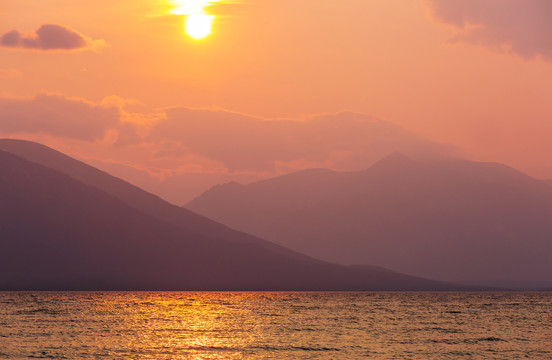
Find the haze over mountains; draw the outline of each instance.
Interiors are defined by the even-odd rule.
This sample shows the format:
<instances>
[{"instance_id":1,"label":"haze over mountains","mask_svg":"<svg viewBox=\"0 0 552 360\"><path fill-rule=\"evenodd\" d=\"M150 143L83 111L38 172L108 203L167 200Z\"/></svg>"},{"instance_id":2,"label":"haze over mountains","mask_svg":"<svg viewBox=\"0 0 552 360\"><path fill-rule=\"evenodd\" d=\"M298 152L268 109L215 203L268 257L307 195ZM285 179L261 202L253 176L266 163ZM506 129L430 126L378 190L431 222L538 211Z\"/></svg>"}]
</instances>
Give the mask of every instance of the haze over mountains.
<instances>
[{"instance_id":1,"label":"haze over mountains","mask_svg":"<svg viewBox=\"0 0 552 360\"><path fill-rule=\"evenodd\" d=\"M372 264L411 274L447 280L465 281L552 282L552 187L504 165L456 160L427 163L417 162L401 154L393 154L364 171L342 173L321 169L306 170L247 185L232 183L216 186L188 204L187 208L230 226L318 258L345 264Z\"/></svg>"},{"instance_id":2,"label":"haze over mountains","mask_svg":"<svg viewBox=\"0 0 552 360\"><path fill-rule=\"evenodd\" d=\"M293 256L300 255L284 248L244 233L233 230L221 224L188 210L171 204L131 184L48 147L34 142L14 139L0 139L0 149L66 174L79 181L97 188L123 201L133 207L147 214L181 228L187 229L206 236L223 238L230 241L247 244L252 243Z\"/></svg>"},{"instance_id":3,"label":"haze over mountains","mask_svg":"<svg viewBox=\"0 0 552 360\"><path fill-rule=\"evenodd\" d=\"M325 290L447 290L469 289L467 287L407 276L380 268L361 266L351 267L336 265L313 259L225 227L186 210L175 207L120 180L43 146L28 142L9 140L0 140L1 147L37 161L33 162L0 149L0 289L53 290Z\"/></svg>"}]
</instances>

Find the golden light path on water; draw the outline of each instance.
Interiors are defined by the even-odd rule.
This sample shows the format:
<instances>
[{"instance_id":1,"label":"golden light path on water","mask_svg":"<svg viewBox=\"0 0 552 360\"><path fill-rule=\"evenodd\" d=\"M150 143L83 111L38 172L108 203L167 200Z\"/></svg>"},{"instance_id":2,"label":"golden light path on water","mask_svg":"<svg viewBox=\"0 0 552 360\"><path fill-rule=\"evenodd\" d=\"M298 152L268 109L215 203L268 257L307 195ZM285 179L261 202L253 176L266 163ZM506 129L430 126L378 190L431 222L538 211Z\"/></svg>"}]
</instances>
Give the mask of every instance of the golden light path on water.
<instances>
[{"instance_id":1,"label":"golden light path on water","mask_svg":"<svg viewBox=\"0 0 552 360\"><path fill-rule=\"evenodd\" d=\"M172 14L185 16L185 31L188 36L196 40L204 39L212 33L212 29L213 23L216 17L214 15L207 13L207 8L213 4L221 2L221 0L169 0L172 8L169 12Z\"/></svg>"},{"instance_id":2,"label":"golden light path on water","mask_svg":"<svg viewBox=\"0 0 552 360\"><path fill-rule=\"evenodd\" d=\"M143 359L148 360L205 359L229 360L234 359L256 360L305 359L329 360L340 359L464 359L509 360L525 358L544 360L552 360L552 297L547 293L231 293L196 292L122 293L66 292L38 293L0 292L0 359L52 358L57 359Z\"/></svg>"}]
</instances>

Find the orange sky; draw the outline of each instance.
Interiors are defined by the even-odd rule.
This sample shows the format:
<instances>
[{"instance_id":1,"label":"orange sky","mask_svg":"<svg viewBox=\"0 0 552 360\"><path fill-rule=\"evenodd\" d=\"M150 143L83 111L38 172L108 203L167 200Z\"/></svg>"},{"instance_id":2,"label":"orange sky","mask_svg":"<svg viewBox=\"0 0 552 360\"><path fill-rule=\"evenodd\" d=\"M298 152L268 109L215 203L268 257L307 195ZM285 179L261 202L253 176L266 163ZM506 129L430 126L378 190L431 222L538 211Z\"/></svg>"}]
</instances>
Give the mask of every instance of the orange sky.
<instances>
[{"instance_id":1,"label":"orange sky","mask_svg":"<svg viewBox=\"0 0 552 360\"><path fill-rule=\"evenodd\" d=\"M177 203L184 203L212 184L231 180L248 181L306 167L322 166L344 170L365 168L387 152L398 150L418 155L464 155L473 159L506 163L539 178L552 178L552 7L549 0L485 0L486 7L478 0L249 0L222 2L208 9L216 17L211 37L196 42L183 33L183 17L169 14L166 0L25 0L0 2L0 35L4 46L0 47L0 135L38 140L110 171ZM318 114L334 114L321 121ZM43 37L27 33L39 30Z\"/></svg>"}]
</instances>

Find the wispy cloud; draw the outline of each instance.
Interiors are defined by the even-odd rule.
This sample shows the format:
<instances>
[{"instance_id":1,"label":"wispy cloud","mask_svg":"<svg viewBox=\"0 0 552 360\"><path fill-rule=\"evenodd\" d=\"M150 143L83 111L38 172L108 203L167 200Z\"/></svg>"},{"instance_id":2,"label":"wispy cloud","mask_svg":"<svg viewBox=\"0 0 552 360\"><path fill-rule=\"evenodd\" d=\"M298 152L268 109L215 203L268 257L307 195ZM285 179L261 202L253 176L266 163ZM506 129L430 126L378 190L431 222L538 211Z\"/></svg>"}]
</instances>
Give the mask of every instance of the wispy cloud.
<instances>
[{"instance_id":1,"label":"wispy cloud","mask_svg":"<svg viewBox=\"0 0 552 360\"><path fill-rule=\"evenodd\" d=\"M347 170L365 168L378 159L397 151L420 157L431 157L450 156L456 153L455 148L430 141L407 131L392 123L363 114L344 112L336 114L314 116L303 120L268 120L222 110L195 110L183 108L177 108L166 111L167 116L154 124L147 140L166 144L170 142L178 143L190 152L222 163L231 171L285 171L307 167L328 167Z\"/></svg>"},{"instance_id":2,"label":"wispy cloud","mask_svg":"<svg viewBox=\"0 0 552 360\"><path fill-rule=\"evenodd\" d=\"M410 132L393 123L364 114L348 112L312 116L296 119L267 119L220 109L200 109L178 108L153 110L135 101L112 96L98 103L57 94L40 94L29 98L0 97L0 136L23 138L45 143L80 158L86 156L98 160L93 163L116 174L183 204L210 186L223 182L232 181L248 182L307 168L321 167L339 170L358 170L367 168L376 161L394 152L401 152L417 158L438 158L463 155L454 146L437 143ZM164 182L161 188L159 180Z\"/></svg>"},{"instance_id":3,"label":"wispy cloud","mask_svg":"<svg viewBox=\"0 0 552 360\"><path fill-rule=\"evenodd\" d=\"M157 112L140 111L140 104L117 97L109 97L98 103L56 94L40 94L31 98L18 98L0 97L0 133L8 135L27 134L43 134L56 137L91 142L99 142L123 152L129 149L150 148L148 159L156 163L176 164L180 167L187 163L202 164L202 169L223 169L231 173L277 174L306 168L323 167L339 170L357 170L366 168L375 161L394 152L401 152L417 158L437 158L461 155L458 149L450 145L433 142L390 122L364 114L348 112L312 116L300 119L266 119L221 109L204 109L172 108Z\"/></svg>"},{"instance_id":4,"label":"wispy cloud","mask_svg":"<svg viewBox=\"0 0 552 360\"><path fill-rule=\"evenodd\" d=\"M463 42L481 45L500 52L512 52L524 58L533 58L540 56L548 61L552 61L552 1L548 0L427 0L435 17L440 21L454 25L459 31L451 38L451 42Z\"/></svg>"},{"instance_id":5,"label":"wispy cloud","mask_svg":"<svg viewBox=\"0 0 552 360\"><path fill-rule=\"evenodd\" d=\"M53 94L41 94L31 98L0 98L0 132L5 134L28 133L38 133L89 141L99 140L103 139L109 129L120 126L120 112L118 108L100 106L81 99L73 99Z\"/></svg>"}]
</instances>

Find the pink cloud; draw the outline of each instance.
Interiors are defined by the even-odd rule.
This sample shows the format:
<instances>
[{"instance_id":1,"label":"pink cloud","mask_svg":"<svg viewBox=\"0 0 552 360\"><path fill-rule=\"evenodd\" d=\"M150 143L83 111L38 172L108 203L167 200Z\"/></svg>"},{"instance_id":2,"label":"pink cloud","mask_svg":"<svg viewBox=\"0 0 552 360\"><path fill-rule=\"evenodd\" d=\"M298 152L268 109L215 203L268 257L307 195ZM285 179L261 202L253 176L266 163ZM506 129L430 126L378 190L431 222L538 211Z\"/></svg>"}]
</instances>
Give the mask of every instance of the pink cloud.
<instances>
[{"instance_id":1,"label":"pink cloud","mask_svg":"<svg viewBox=\"0 0 552 360\"><path fill-rule=\"evenodd\" d=\"M120 110L115 107L103 107L81 99L71 99L60 95L40 94L35 97L22 99L16 98L0 98L0 132L5 134L24 133L38 133L89 141L103 139L108 129L120 126Z\"/></svg>"},{"instance_id":2,"label":"pink cloud","mask_svg":"<svg viewBox=\"0 0 552 360\"><path fill-rule=\"evenodd\" d=\"M64 51L88 49L98 49L106 45L104 40L93 40L81 34L70 28L61 25L53 24L43 24L36 32L28 34L14 30L7 33L0 37L0 46L9 48L22 49L28 49L48 51Z\"/></svg>"},{"instance_id":3,"label":"pink cloud","mask_svg":"<svg viewBox=\"0 0 552 360\"><path fill-rule=\"evenodd\" d=\"M433 142L410 132L395 124L363 114L347 112L313 116L302 119L265 119L223 110L197 110L178 108L153 113L128 100L112 97L96 103L81 99L70 98L62 95L41 94L31 98L0 98L0 135L9 137L23 138L48 144L64 152L98 166L179 204L185 203L209 187L221 182L234 181L248 182L306 168L322 167L338 170L358 170L367 168L376 161L394 152L401 152L419 158L435 158L461 155L453 146Z\"/></svg>"},{"instance_id":4,"label":"pink cloud","mask_svg":"<svg viewBox=\"0 0 552 360\"><path fill-rule=\"evenodd\" d=\"M226 111L176 109L167 110L167 117L158 121L153 127L147 140L167 143L171 141L183 145L188 151L224 164L231 171L285 171L307 164L311 167L322 166L337 169L363 169L382 157L398 151L419 157L428 157L451 156L457 152L452 146L435 143L407 131L392 123L363 114L344 112L336 114L315 116L304 120L266 120Z\"/></svg>"},{"instance_id":5,"label":"pink cloud","mask_svg":"<svg viewBox=\"0 0 552 360\"><path fill-rule=\"evenodd\" d=\"M552 61L552 1L548 0L427 0L435 17L442 22L451 24L458 28L458 32L450 41L455 42L464 42L482 45L501 52L512 52L524 58L534 58L539 56Z\"/></svg>"}]
</instances>

